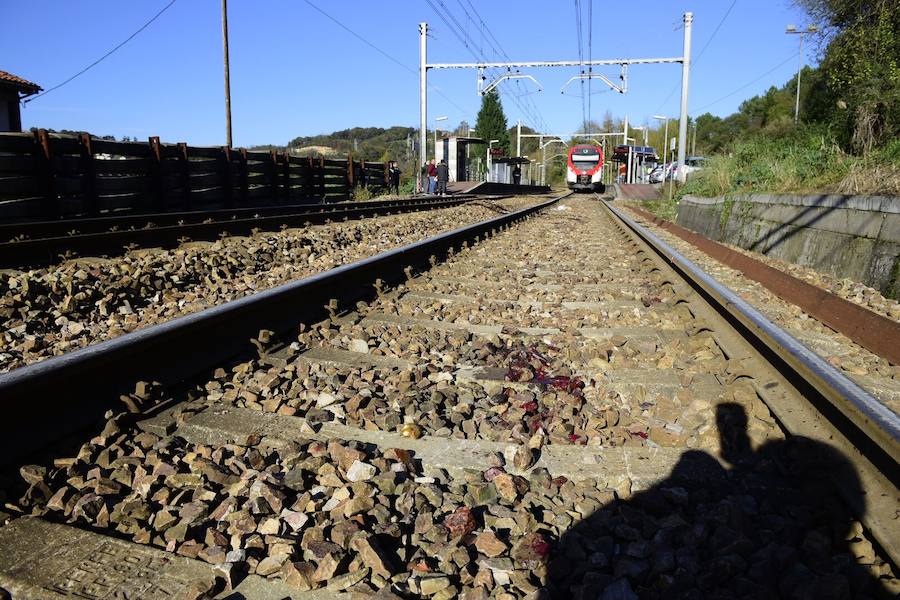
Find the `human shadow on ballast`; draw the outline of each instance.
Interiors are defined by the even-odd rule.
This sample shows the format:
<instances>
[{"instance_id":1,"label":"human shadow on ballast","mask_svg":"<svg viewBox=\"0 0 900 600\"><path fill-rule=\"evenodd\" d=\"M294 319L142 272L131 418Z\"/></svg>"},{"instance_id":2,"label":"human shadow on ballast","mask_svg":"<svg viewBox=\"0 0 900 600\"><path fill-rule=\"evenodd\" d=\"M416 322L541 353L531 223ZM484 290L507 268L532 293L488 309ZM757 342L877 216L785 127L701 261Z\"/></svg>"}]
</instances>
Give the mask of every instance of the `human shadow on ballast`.
<instances>
[{"instance_id":1,"label":"human shadow on ballast","mask_svg":"<svg viewBox=\"0 0 900 600\"><path fill-rule=\"evenodd\" d=\"M549 559L548 583L541 592L541 598L617 600L668 598L840 599L888 597L879 577L888 566L882 564L864 538L858 520L865 512L865 496L855 469L841 453L829 446L801 436L767 443L754 452L747 435L747 416L741 404L725 403L716 408L722 458L728 469L708 453L691 449L683 455L667 479L625 501L617 500L576 524L554 544Z\"/></svg>"}]
</instances>

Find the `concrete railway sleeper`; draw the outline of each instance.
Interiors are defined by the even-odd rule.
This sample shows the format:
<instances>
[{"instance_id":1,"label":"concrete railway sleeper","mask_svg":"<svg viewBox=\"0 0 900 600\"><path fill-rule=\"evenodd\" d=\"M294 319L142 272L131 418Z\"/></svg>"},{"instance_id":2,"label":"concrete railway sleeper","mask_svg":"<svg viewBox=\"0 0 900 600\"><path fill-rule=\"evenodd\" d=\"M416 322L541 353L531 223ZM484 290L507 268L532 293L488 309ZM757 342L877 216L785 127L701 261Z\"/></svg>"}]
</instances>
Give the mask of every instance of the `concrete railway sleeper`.
<instances>
[{"instance_id":1,"label":"concrete railway sleeper","mask_svg":"<svg viewBox=\"0 0 900 600\"><path fill-rule=\"evenodd\" d=\"M11 522L0 530L0 585L22 599L124 590L136 597L348 598L376 594L381 598L458 598L878 597L899 591L889 544L874 542L866 525L886 505L865 501L876 481L823 423L804 430L805 390L774 367L666 261L594 199L567 198L429 240L275 290L251 313L250 297L185 318L198 358L189 370L166 368L189 354L156 356L146 374L160 374L161 384L142 382L122 398L127 410L113 413L91 440L23 467L5 488ZM155 342L175 351L180 339L160 334L130 347L108 345L76 367L49 360L0 377L0 390L26 398L52 398L78 370L87 374L69 382L71 393L91 389L92 378ZM256 357L231 360L236 346L253 329ZM115 379L135 382L140 372L116 372ZM234 337L228 353L207 350ZM396 277L425 260L432 268ZM326 309L298 309L303 298ZM368 299L360 290L374 280Z\"/></svg>"}]
</instances>

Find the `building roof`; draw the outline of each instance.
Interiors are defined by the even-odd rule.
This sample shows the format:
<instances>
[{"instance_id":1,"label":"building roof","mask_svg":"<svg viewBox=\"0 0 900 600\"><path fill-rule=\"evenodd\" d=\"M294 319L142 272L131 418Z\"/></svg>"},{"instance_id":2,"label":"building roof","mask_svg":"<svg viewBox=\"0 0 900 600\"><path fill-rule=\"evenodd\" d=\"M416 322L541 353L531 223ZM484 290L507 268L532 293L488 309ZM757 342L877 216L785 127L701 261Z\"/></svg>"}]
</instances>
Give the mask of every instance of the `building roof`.
<instances>
[{"instance_id":1,"label":"building roof","mask_svg":"<svg viewBox=\"0 0 900 600\"><path fill-rule=\"evenodd\" d=\"M528 164L532 161L526 157L498 157L496 158L492 158L492 163L513 164Z\"/></svg>"},{"instance_id":2,"label":"building roof","mask_svg":"<svg viewBox=\"0 0 900 600\"><path fill-rule=\"evenodd\" d=\"M6 84L15 88L29 95L37 93L43 89L37 84L5 71L0 70L0 84Z\"/></svg>"},{"instance_id":3,"label":"building roof","mask_svg":"<svg viewBox=\"0 0 900 600\"><path fill-rule=\"evenodd\" d=\"M441 138L444 139L455 139L459 142L476 143L474 144L483 143L487 143L484 139L476 137L462 136L450 135L446 135Z\"/></svg>"}]
</instances>

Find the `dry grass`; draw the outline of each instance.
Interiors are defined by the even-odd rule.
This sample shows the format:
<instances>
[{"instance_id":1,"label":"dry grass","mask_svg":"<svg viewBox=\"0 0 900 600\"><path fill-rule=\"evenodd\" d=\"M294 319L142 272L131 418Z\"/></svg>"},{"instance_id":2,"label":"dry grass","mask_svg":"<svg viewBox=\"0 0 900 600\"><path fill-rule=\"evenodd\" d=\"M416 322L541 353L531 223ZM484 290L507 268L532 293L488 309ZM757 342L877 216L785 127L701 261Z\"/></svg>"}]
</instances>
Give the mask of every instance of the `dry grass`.
<instances>
[{"instance_id":1,"label":"dry grass","mask_svg":"<svg viewBox=\"0 0 900 600\"><path fill-rule=\"evenodd\" d=\"M824 134L812 132L802 132L786 137L760 137L737 143L729 154L711 157L703 171L693 175L678 193L679 197L687 194L709 197L720 196L733 193L828 193L900 195L900 141L881 149L873 151L863 157L853 156L843 151Z\"/></svg>"},{"instance_id":2,"label":"dry grass","mask_svg":"<svg viewBox=\"0 0 900 600\"><path fill-rule=\"evenodd\" d=\"M896 196L900 196L900 167L894 164L885 163L866 164L866 160L853 164L846 175L836 184L834 192L848 194L872 194Z\"/></svg>"}]
</instances>

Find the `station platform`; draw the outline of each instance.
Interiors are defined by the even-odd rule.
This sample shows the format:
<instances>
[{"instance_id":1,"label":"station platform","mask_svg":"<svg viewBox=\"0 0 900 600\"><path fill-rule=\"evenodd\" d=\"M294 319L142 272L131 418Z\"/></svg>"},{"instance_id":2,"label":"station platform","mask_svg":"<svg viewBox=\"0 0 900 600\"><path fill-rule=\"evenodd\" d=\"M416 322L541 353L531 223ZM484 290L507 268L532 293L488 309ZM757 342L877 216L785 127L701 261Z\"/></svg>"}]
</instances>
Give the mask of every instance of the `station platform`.
<instances>
[{"instance_id":1,"label":"station platform","mask_svg":"<svg viewBox=\"0 0 900 600\"><path fill-rule=\"evenodd\" d=\"M661 198L658 187L650 184L616 184L616 199L631 200L657 200Z\"/></svg>"},{"instance_id":2,"label":"station platform","mask_svg":"<svg viewBox=\"0 0 900 600\"><path fill-rule=\"evenodd\" d=\"M541 194L550 192L550 186L534 185L519 185L479 181L462 181L458 182L448 182L448 191L451 193L469 193L498 195L513 194L518 195Z\"/></svg>"}]
</instances>

